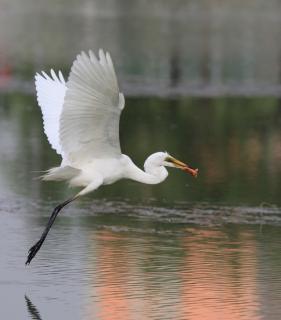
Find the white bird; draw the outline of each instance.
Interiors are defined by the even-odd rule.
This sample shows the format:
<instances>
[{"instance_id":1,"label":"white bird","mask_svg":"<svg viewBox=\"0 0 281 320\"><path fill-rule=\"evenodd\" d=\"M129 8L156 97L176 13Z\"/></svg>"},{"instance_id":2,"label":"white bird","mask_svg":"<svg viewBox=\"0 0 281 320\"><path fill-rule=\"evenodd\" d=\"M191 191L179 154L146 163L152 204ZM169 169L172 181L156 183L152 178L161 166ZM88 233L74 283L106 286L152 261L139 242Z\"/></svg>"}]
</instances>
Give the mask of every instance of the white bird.
<instances>
[{"instance_id":1,"label":"white bird","mask_svg":"<svg viewBox=\"0 0 281 320\"><path fill-rule=\"evenodd\" d=\"M83 52L77 56L72 66L67 83L60 71L56 74L52 69L49 75L44 72L36 74L35 79L38 103L42 111L44 126L44 130L50 144L62 158L61 166L49 169L43 176L43 180L68 181L71 186L83 187L79 193L55 207L46 227L37 243L30 248L26 263L29 264L41 247L60 210L66 205L77 198L93 191L103 185L111 184L121 179L129 179L148 184L159 184L167 178L168 172L165 167L173 167L181 169L196 177L199 169L193 169L184 163L171 156L166 152L158 152L149 156L144 164L144 171L137 167L129 157L121 153L119 138L119 119L125 104L124 95L120 92L113 64L109 53L100 49L98 59L92 51L87 54Z\"/></svg>"}]
</instances>

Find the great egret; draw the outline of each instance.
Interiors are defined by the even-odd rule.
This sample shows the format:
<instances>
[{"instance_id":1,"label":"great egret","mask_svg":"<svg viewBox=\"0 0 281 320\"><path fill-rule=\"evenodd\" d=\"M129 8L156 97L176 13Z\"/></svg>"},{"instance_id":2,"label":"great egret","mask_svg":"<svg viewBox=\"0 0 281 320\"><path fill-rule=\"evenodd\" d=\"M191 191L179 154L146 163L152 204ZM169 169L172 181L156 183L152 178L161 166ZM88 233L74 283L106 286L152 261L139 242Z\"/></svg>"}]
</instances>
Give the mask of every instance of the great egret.
<instances>
[{"instance_id":1,"label":"great egret","mask_svg":"<svg viewBox=\"0 0 281 320\"><path fill-rule=\"evenodd\" d=\"M45 133L52 147L62 158L61 166L50 169L42 176L43 180L67 180L71 186L84 187L79 193L55 207L39 241L30 248L26 263L29 264L41 247L60 210L69 203L79 197L95 190L102 185L112 184L118 180L125 178L148 184L157 184L167 179L168 173L165 167L173 167L181 169L196 177L199 169L193 169L184 163L174 158L166 152L157 152L149 156L144 164L144 171L138 168L129 157L121 152L119 140L119 118L125 104L124 95L120 92L113 64L109 53L100 49L98 59L92 51L87 54L83 52L77 56L72 66L67 83L60 71L56 74L52 69L49 75L44 72L36 74L35 79L38 103L42 111Z\"/></svg>"}]
</instances>

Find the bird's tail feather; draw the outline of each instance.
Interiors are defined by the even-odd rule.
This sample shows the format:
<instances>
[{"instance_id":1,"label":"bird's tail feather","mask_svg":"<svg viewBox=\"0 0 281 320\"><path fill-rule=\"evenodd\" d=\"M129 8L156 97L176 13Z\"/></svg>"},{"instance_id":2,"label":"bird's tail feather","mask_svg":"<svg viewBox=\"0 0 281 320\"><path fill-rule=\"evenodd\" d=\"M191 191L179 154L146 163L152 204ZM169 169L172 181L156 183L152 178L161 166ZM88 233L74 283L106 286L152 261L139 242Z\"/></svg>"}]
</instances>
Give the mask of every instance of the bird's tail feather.
<instances>
[{"instance_id":1,"label":"bird's tail feather","mask_svg":"<svg viewBox=\"0 0 281 320\"><path fill-rule=\"evenodd\" d=\"M69 180L73 178L79 174L80 172L80 170L72 167L70 166L65 166L63 167L55 167L50 169L46 171L46 173L39 177L43 180L48 181L60 181Z\"/></svg>"}]
</instances>

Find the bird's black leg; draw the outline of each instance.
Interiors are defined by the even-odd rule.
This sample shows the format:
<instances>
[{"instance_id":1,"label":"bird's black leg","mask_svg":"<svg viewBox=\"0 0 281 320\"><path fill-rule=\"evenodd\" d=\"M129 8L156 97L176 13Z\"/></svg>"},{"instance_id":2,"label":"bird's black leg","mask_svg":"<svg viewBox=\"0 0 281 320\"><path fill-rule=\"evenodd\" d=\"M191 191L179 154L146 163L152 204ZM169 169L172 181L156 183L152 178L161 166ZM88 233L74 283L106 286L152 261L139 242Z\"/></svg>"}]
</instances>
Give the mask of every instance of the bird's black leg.
<instances>
[{"instance_id":1,"label":"bird's black leg","mask_svg":"<svg viewBox=\"0 0 281 320\"><path fill-rule=\"evenodd\" d=\"M29 251L26 263L24 264L30 264L31 261L35 256L40 249L46 237L56 218L58 214L64 206L65 206L77 198L75 197L73 197L69 199L55 207L45 228L38 242L35 243L29 250Z\"/></svg>"}]
</instances>

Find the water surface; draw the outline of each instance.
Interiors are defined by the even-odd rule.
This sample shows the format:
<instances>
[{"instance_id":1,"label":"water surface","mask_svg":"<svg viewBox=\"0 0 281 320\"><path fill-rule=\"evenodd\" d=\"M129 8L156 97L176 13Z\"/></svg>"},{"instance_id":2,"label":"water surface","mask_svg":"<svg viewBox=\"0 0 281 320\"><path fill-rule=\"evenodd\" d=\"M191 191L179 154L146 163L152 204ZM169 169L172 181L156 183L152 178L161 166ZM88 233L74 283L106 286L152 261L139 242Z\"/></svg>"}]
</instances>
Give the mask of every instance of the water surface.
<instances>
[{"instance_id":1,"label":"water surface","mask_svg":"<svg viewBox=\"0 0 281 320\"><path fill-rule=\"evenodd\" d=\"M6 94L1 97L0 120L1 225L0 289L1 318L12 319L192 319L278 319L280 314L281 284L280 228L281 224L280 195L280 101L274 98L254 99L237 98L225 99L127 99L127 106L121 121L121 138L123 148L140 166L148 154L157 150L166 150L200 169L198 180L172 169L166 182L157 186L146 186L130 181L118 182L82 199L65 209L57 220L40 252L28 268L24 264L28 248L37 240L54 206L76 192L61 183L44 183L37 179L38 172L59 163L59 159L50 148L43 134L40 114L33 97L20 94Z\"/></svg>"}]
</instances>

